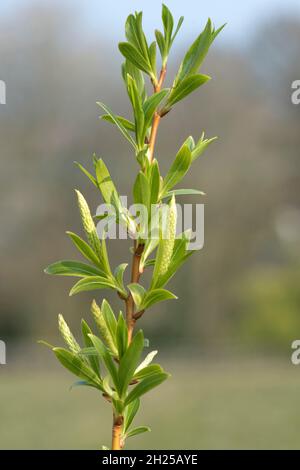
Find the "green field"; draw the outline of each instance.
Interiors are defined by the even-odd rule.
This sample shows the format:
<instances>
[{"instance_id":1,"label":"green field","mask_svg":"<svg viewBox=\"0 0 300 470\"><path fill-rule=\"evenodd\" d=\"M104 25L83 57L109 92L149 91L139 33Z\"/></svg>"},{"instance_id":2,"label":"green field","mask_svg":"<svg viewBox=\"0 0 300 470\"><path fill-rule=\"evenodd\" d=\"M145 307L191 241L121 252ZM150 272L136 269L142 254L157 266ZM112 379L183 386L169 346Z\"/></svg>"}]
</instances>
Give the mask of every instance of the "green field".
<instances>
[{"instance_id":1,"label":"green field","mask_svg":"<svg viewBox=\"0 0 300 470\"><path fill-rule=\"evenodd\" d=\"M300 449L300 369L285 361L226 362L222 364L210 363L189 365L185 363L177 364L170 360L164 362L166 369L172 372L172 378L144 400L144 411L136 423L151 425L152 433L134 438L131 445L129 440L127 448L166 449L229 449L236 448ZM73 377L58 367L50 372L37 374L33 371L19 370L10 371L7 366L1 368L0 383L0 449L54 449L99 448L103 444L110 445L110 408L94 390L79 388L68 391Z\"/></svg>"}]
</instances>

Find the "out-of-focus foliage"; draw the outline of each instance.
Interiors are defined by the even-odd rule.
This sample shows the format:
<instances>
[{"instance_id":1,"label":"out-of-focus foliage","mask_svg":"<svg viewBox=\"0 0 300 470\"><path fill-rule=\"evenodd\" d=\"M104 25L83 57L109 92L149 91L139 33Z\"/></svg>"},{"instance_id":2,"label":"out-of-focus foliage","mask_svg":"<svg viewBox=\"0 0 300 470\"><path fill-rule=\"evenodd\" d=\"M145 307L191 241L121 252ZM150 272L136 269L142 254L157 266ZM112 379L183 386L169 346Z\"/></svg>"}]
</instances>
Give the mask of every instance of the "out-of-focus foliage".
<instances>
[{"instance_id":1,"label":"out-of-focus foliage","mask_svg":"<svg viewBox=\"0 0 300 470\"><path fill-rule=\"evenodd\" d=\"M191 345L209 349L229 339L248 346L281 345L289 349L290 335L299 336L300 299L297 293L297 268L294 261L299 244L299 143L299 107L292 105L289 98L290 81L299 79L300 25L286 19L282 29L276 23L268 25L268 34L258 34L254 55L252 49L242 52L214 48L202 71L222 78L205 84L205 93L200 87L196 101L191 98L177 104L179 112L163 121L159 132L157 153L166 157L160 164L164 174L182 141L190 134L196 135L205 122L207 135L219 134L219 143L214 143L199 166L196 161L188 182L189 187L202 188L208 195L205 199L205 248L170 284L179 297L171 312L162 303L159 321L154 308L142 322L159 345L160 330L167 326L176 345L188 339ZM68 279L60 283L45 278L42 268L59 257L73 258L75 253L66 234L64 242L61 236L62 230L80 231L73 190L74 183L91 201L98 201L97 194L71 161L78 161L91 170L93 152L105 157L114 179L121 176L120 193L127 194L132 183L128 165L131 150L109 123L99 124L96 118L100 113L95 101L100 99L131 120L121 80L117 79L122 58L112 42L102 36L87 42L74 14L49 7L20 11L0 25L3 39L0 44L1 78L7 83L7 106L0 106L0 130L1 152L0 190L1 224L0 244L1 254L0 295L1 303L0 326L1 337L39 335L41 330L56 331L54 311L58 313L63 303L66 318L74 317L74 325L85 312L89 293L69 299L65 293L71 285ZM117 262L123 243L113 240L111 251ZM170 77L178 69L178 62L170 65ZM193 196L185 196L184 202L192 201Z\"/></svg>"}]
</instances>

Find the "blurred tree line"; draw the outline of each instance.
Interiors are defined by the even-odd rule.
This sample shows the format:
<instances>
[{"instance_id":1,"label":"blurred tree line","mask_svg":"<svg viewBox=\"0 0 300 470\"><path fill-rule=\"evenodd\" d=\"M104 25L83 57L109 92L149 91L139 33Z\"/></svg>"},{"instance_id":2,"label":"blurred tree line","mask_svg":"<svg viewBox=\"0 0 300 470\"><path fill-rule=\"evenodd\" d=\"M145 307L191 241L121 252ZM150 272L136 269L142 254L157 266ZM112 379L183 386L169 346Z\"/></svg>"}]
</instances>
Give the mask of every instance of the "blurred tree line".
<instances>
[{"instance_id":1,"label":"blurred tree line","mask_svg":"<svg viewBox=\"0 0 300 470\"><path fill-rule=\"evenodd\" d=\"M206 191L207 197L196 201L205 203L205 245L202 251L194 255L169 287L179 295L179 301L166 303L158 312L154 307L143 320L156 344L178 346L183 343L209 351L217 346L270 350L289 349L291 341L300 336L299 245L300 233L300 205L299 126L300 108L290 103L291 81L299 79L300 23L287 17L264 26L248 49L224 49L220 40L202 69L215 79L198 91L196 96L179 105L176 115L171 113L163 120L159 133L157 155L164 172L184 139L190 134L197 138L204 129L209 137L217 134L219 138L197 162L186 186ZM77 325L77 318L87 314L88 300L102 295L101 291L68 298L71 280L51 278L43 274L43 268L54 260L78 256L64 232L70 230L80 233L81 229L73 188L80 188L94 210L101 201L97 193L73 164L76 160L91 168L92 152L104 158L119 186L119 193L126 195L138 168L130 149L112 126L98 120L99 110L94 102L100 98L116 112L128 116L129 108L120 73L121 58L116 45L102 34L96 39L86 40L79 19L62 9L34 7L15 14L7 21L1 20L2 40L0 44L1 78L7 83L7 105L0 108L1 172L1 221L0 338L46 337L56 334L56 315L62 311L71 325ZM129 260L129 242L110 241L109 248L117 263ZM170 69L170 78L178 64L175 56ZM196 202L195 198L186 198L181 202ZM111 298L114 305L120 305L117 299Z\"/></svg>"}]
</instances>

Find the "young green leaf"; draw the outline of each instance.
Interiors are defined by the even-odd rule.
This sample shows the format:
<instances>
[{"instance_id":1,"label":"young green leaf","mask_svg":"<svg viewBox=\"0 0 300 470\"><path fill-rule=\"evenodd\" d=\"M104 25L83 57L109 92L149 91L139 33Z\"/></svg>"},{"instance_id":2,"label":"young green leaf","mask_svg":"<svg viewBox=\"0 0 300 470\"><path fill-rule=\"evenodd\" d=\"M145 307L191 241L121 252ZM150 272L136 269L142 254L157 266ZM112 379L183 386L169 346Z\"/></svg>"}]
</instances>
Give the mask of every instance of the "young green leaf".
<instances>
[{"instance_id":1,"label":"young green leaf","mask_svg":"<svg viewBox=\"0 0 300 470\"><path fill-rule=\"evenodd\" d=\"M82 277L91 276L101 276L105 275L103 271L98 268L91 266L87 264L75 261L69 260L61 260L50 265L43 271L47 274L66 276Z\"/></svg>"},{"instance_id":2,"label":"young green leaf","mask_svg":"<svg viewBox=\"0 0 300 470\"><path fill-rule=\"evenodd\" d=\"M117 370L116 366L113 360L111 355L100 339L94 335L89 335L90 338L100 358L103 362L104 363L107 370L109 372L115 387L119 391L118 373Z\"/></svg>"},{"instance_id":3,"label":"young green leaf","mask_svg":"<svg viewBox=\"0 0 300 470\"><path fill-rule=\"evenodd\" d=\"M158 352L159 351L155 350L151 352L150 352L143 361L137 368L135 371L135 375L137 373L142 369L148 366L152 361L154 357L155 357Z\"/></svg>"},{"instance_id":4,"label":"young green leaf","mask_svg":"<svg viewBox=\"0 0 300 470\"><path fill-rule=\"evenodd\" d=\"M70 291L69 295L71 296L84 291L89 291L101 289L108 288L116 289L116 285L110 280L104 277L100 276L90 276L82 279L75 284Z\"/></svg>"},{"instance_id":5,"label":"young green leaf","mask_svg":"<svg viewBox=\"0 0 300 470\"><path fill-rule=\"evenodd\" d=\"M146 98L146 93L144 77L142 72L137 67L127 60L122 64L122 76L127 88L128 88L128 75L132 77L134 80L137 86L140 97L141 95L142 102L144 102Z\"/></svg>"},{"instance_id":6,"label":"young green leaf","mask_svg":"<svg viewBox=\"0 0 300 470\"><path fill-rule=\"evenodd\" d=\"M150 205L156 205L159 201L160 181L160 173L158 163L156 159L154 159L151 166L150 183L150 194L151 192L150 199Z\"/></svg>"},{"instance_id":7,"label":"young green leaf","mask_svg":"<svg viewBox=\"0 0 300 470\"><path fill-rule=\"evenodd\" d=\"M109 330L112 337L113 338L114 338L116 334L117 324L116 318L111 307L107 301L106 299L103 299L101 307L101 310L107 326Z\"/></svg>"},{"instance_id":8,"label":"young green leaf","mask_svg":"<svg viewBox=\"0 0 300 470\"><path fill-rule=\"evenodd\" d=\"M86 347L87 348L89 348L93 346L93 344L89 336L92 332L89 326L83 318L81 321L81 327L83 340ZM88 360L89 363L91 367L98 376L100 375L99 361L97 357L94 356L96 355L89 355L91 356L87 356Z\"/></svg>"},{"instance_id":9,"label":"young green leaf","mask_svg":"<svg viewBox=\"0 0 300 470\"><path fill-rule=\"evenodd\" d=\"M159 92L155 93L145 101L143 105L143 109L145 117L145 132L146 132L150 125L154 114L158 107L169 92L169 88L165 88Z\"/></svg>"},{"instance_id":10,"label":"young green leaf","mask_svg":"<svg viewBox=\"0 0 300 470\"><path fill-rule=\"evenodd\" d=\"M177 75L174 84L175 86L181 81L189 75L197 73L197 72L205 57L213 40L213 33L212 24L209 18L204 29L200 35L199 35L186 54L181 64Z\"/></svg>"},{"instance_id":11,"label":"young green leaf","mask_svg":"<svg viewBox=\"0 0 300 470\"><path fill-rule=\"evenodd\" d=\"M127 119L121 116L115 116L119 123L122 124L124 128L131 132L135 132L135 124ZM101 119L113 124L116 125L116 123L114 119L109 114L105 114L101 116Z\"/></svg>"},{"instance_id":12,"label":"young green leaf","mask_svg":"<svg viewBox=\"0 0 300 470\"><path fill-rule=\"evenodd\" d=\"M76 166L88 177L93 184L93 185L97 187L97 182L94 176L79 163L75 161Z\"/></svg>"},{"instance_id":13,"label":"young green leaf","mask_svg":"<svg viewBox=\"0 0 300 470\"><path fill-rule=\"evenodd\" d=\"M140 426L135 428L134 428L127 433L125 437L128 438L135 436L142 433L149 432L152 430L147 426Z\"/></svg>"},{"instance_id":14,"label":"young green leaf","mask_svg":"<svg viewBox=\"0 0 300 470\"><path fill-rule=\"evenodd\" d=\"M197 143L192 151L192 161L196 160L204 151L210 144L216 140L217 140L217 137L214 137L210 139L204 139L204 132L201 137Z\"/></svg>"},{"instance_id":15,"label":"young green leaf","mask_svg":"<svg viewBox=\"0 0 300 470\"><path fill-rule=\"evenodd\" d=\"M159 364L151 364L143 368L134 374L133 379L133 380L137 380L139 381L154 374L158 373L163 372L163 370Z\"/></svg>"},{"instance_id":16,"label":"young green leaf","mask_svg":"<svg viewBox=\"0 0 300 470\"><path fill-rule=\"evenodd\" d=\"M169 377L169 374L163 372L159 372L152 375L144 379L138 384L134 387L134 388L128 395L125 400L125 406L126 406L134 400L145 394L152 389L159 385Z\"/></svg>"},{"instance_id":17,"label":"young green leaf","mask_svg":"<svg viewBox=\"0 0 300 470\"><path fill-rule=\"evenodd\" d=\"M163 199L174 196L191 195L199 195L203 196L206 194L202 191L191 189L178 189L176 190L172 190L166 193L163 197Z\"/></svg>"},{"instance_id":18,"label":"young green leaf","mask_svg":"<svg viewBox=\"0 0 300 470\"><path fill-rule=\"evenodd\" d=\"M120 390L120 397L124 397L127 390L129 384L133 377L136 368L140 359L140 357L144 347L144 336L142 331L140 330L134 337L128 348L123 356L120 361L119 369L118 374L118 378Z\"/></svg>"},{"instance_id":19,"label":"young green leaf","mask_svg":"<svg viewBox=\"0 0 300 470\"><path fill-rule=\"evenodd\" d=\"M136 144L134 140L126 128L118 118L106 105L101 102L97 102L97 106L98 105L109 115L111 119L116 125L122 134L134 148L135 150L136 148Z\"/></svg>"},{"instance_id":20,"label":"young green leaf","mask_svg":"<svg viewBox=\"0 0 300 470\"><path fill-rule=\"evenodd\" d=\"M113 205L118 211L121 210L122 205L121 204L117 190L111 178L109 171L104 162L100 157L96 164L96 177L99 188L105 203Z\"/></svg>"},{"instance_id":21,"label":"young green leaf","mask_svg":"<svg viewBox=\"0 0 300 470\"><path fill-rule=\"evenodd\" d=\"M116 283L119 287L122 292L123 292L126 297L127 294L126 289L124 285L123 276L124 278L124 273L128 265L128 263L123 263L116 267L116 268L114 272L114 275Z\"/></svg>"},{"instance_id":22,"label":"young green leaf","mask_svg":"<svg viewBox=\"0 0 300 470\"><path fill-rule=\"evenodd\" d=\"M126 323L123 316L121 312L120 312L117 324L116 335L116 341L118 350L118 354L119 360L121 360L125 353L127 349L128 343L128 331Z\"/></svg>"},{"instance_id":23,"label":"young green leaf","mask_svg":"<svg viewBox=\"0 0 300 470\"><path fill-rule=\"evenodd\" d=\"M168 98L165 108L169 109L176 103L180 101L190 94L202 85L209 81L211 77L201 74L193 74L195 75L190 75L186 77L182 80L178 82L178 83L172 90Z\"/></svg>"},{"instance_id":24,"label":"young green leaf","mask_svg":"<svg viewBox=\"0 0 300 470\"><path fill-rule=\"evenodd\" d=\"M77 356L71 352L63 348L56 347L52 350L61 364L71 372L89 383L91 383L101 390L102 390L102 386L101 382L99 378L96 374L90 367L86 365L86 363Z\"/></svg>"},{"instance_id":25,"label":"young green leaf","mask_svg":"<svg viewBox=\"0 0 300 470\"><path fill-rule=\"evenodd\" d=\"M131 44L127 42L122 42L120 43L119 44L119 49L122 55L129 61L139 69L150 75L152 75L152 71L151 66L148 60L145 60L142 54Z\"/></svg>"},{"instance_id":26,"label":"young green leaf","mask_svg":"<svg viewBox=\"0 0 300 470\"><path fill-rule=\"evenodd\" d=\"M140 284L134 283L132 283L127 286L129 289L133 298L134 302L138 309L142 303L145 295L146 293L145 289Z\"/></svg>"},{"instance_id":27,"label":"young green leaf","mask_svg":"<svg viewBox=\"0 0 300 470\"><path fill-rule=\"evenodd\" d=\"M137 85L133 78L129 74L127 78L128 88L128 93L132 104L135 120L136 142L137 140L138 149L143 149L144 145L144 139L145 135L144 130L144 125L145 119L142 102L141 98L138 91Z\"/></svg>"},{"instance_id":28,"label":"young green leaf","mask_svg":"<svg viewBox=\"0 0 300 470\"><path fill-rule=\"evenodd\" d=\"M76 247L82 254L85 258L89 260L93 263L98 266L102 266L102 264L99 258L95 252L93 250L84 240L74 233L69 231L66 231L67 235L69 236Z\"/></svg>"},{"instance_id":29,"label":"young green leaf","mask_svg":"<svg viewBox=\"0 0 300 470\"><path fill-rule=\"evenodd\" d=\"M178 298L174 295L174 294L167 290L159 288L151 290L147 292L143 300L141 305L139 307L140 310L145 310L149 308L159 302L167 300L176 299Z\"/></svg>"},{"instance_id":30,"label":"young green leaf","mask_svg":"<svg viewBox=\"0 0 300 470\"><path fill-rule=\"evenodd\" d=\"M138 399L137 399L133 401L125 408L124 416L123 433L126 433L133 421L133 420L137 413L139 409L140 404L140 400Z\"/></svg>"},{"instance_id":31,"label":"young green leaf","mask_svg":"<svg viewBox=\"0 0 300 470\"><path fill-rule=\"evenodd\" d=\"M187 172L190 167L192 160L191 151L188 145L184 144L180 149L165 178L164 181L161 193L161 198L174 186L180 182Z\"/></svg>"}]
</instances>

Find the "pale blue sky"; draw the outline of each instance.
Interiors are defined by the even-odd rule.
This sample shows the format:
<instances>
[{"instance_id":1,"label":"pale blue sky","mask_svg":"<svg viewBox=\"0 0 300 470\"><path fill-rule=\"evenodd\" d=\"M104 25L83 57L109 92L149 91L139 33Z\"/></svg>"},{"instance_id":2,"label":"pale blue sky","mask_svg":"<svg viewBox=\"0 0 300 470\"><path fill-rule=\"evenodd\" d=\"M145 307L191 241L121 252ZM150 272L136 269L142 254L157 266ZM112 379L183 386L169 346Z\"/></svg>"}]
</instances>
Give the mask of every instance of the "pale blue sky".
<instances>
[{"instance_id":1,"label":"pale blue sky","mask_svg":"<svg viewBox=\"0 0 300 470\"><path fill-rule=\"evenodd\" d=\"M177 18L183 14L185 18L184 27L181 32L187 37L199 31L209 15L217 26L227 21L228 25L222 36L225 41L244 44L251 37L257 27L264 21L280 15L294 15L300 17L300 0L245 0L241 1L235 0L170 0L165 2ZM161 0L108 0L34 0L40 6L46 5L47 1L51 4L57 4L65 6L69 9L79 13L83 24L89 33L111 34L119 39L123 36L123 30L124 20L129 13L137 9L144 11L145 22L145 31L150 34L160 23ZM1 0L0 7L0 13L8 12L32 2L32 0Z\"/></svg>"}]
</instances>

